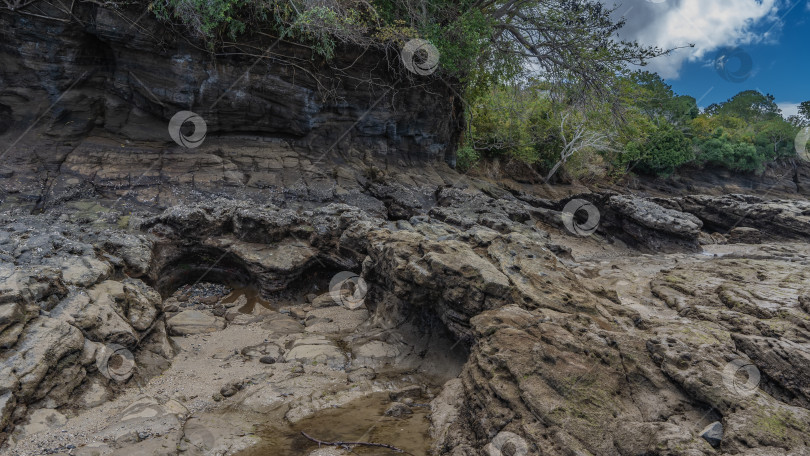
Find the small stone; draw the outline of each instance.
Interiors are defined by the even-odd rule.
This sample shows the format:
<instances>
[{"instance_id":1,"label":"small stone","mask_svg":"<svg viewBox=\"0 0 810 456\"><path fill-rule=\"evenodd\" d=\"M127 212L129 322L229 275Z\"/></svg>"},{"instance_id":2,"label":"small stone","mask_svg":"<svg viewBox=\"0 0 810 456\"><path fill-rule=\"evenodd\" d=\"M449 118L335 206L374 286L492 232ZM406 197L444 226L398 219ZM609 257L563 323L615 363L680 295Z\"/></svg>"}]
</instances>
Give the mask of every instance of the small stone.
<instances>
[{"instance_id":1,"label":"small stone","mask_svg":"<svg viewBox=\"0 0 810 456\"><path fill-rule=\"evenodd\" d=\"M403 403L408 406L414 406L412 405L416 402L411 398L406 398L402 400L402 404Z\"/></svg>"},{"instance_id":2,"label":"small stone","mask_svg":"<svg viewBox=\"0 0 810 456\"><path fill-rule=\"evenodd\" d=\"M179 312L180 308L180 306L179 305L175 303L171 303L164 306L163 310L168 313Z\"/></svg>"},{"instance_id":3,"label":"small stone","mask_svg":"<svg viewBox=\"0 0 810 456\"><path fill-rule=\"evenodd\" d=\"M701 431L700 436L705 440L713 447L718 448L722 440L723 432L723 427L721 422L714 422L705 428Z\"/></svg>"},{"instance_id":4,"label":"small stone","mask_svg":"<svg viewBox=\"0 0 810 456\"><path fill-rule=\"evenodd\" d=\"M297 364L292 368L291 372L295 374L304 374L305 372L303 365L299 364Z\"/></svg>"},{"instance_id":5,"label":"small stone","mask_svg":"<svg viewBox=\"0 0 810 456\"><path fill-rule=\"evenodd\" d=\"M231 383L221 388L220 393L223 397L230 397L236 394L241 388L241 383Z\"/></svg>"},{"instance_id":6,"label":"small stone","mask_svg":"<svg viewBox=\"0 0 810 456\"><path fill-rule=\"evenodd\" d=\"M221 305L217 305L212 311L213 315L220 317L224 316L226 312L226 308L225 307Z\"/></svg>"},{"instance_id":7,"label":"small stone","mask_svg":"<svg viewBox=\"0 0 810 456\"><path fill-rule=\"evenodd\" d=\"M413 413L409 407L403 403L399 402L393 402L385 412L383 415L398 418Z\"/></svg>"},{"instance_id":8,"label":"small stone","mask_svg":"<svg viewBox=\"0 0 810 456\"><path fill-rule=\"evenodd\" d=\"M276 362L276 358L272 356L264 356L259 359L260 364L261 363L266 364L275 364Z\"/></svg>"},{"instance_id":9,"label":"small stone","mask_svg":"<svg viewBox=\"0 0 810 456\"><path fill-rule=\"evenodd\" d=\"M215 295L214 296L210 296L204 297L199 299L200 303L208 305L212 305L218 302L219 301L219 297Z\"/></svg>"},{"instance_id":10,"label":"small stone","mask_svg":"<svg viewBox=\"0 0 810 456\"><path fill-rule=\"evenodd\" d=\"M223 395L219 393L215 393L212 397L212 399L216 402L218 402L224 399Z\"/></svg>"}]
</instances>

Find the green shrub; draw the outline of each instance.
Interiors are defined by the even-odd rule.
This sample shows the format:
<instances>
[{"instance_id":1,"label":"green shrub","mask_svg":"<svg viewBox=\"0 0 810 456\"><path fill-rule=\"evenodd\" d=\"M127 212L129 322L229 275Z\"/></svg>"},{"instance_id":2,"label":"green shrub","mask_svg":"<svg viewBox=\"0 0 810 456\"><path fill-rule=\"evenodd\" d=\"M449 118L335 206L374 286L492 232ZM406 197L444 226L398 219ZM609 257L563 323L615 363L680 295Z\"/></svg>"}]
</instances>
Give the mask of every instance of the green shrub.
<instances>
[{"instance_id":1,"label":"green shrub","mask_svg":"<svg viewBox=\"0 0 810 456\"><path fill-rule=\"evenodd\" d=\"M744 171L748 172L761 170L768 159L762 148L758 148L753 144L742 142L731 142L727 136L720 136L702 142L698 145L699 153L698 158L701 162L724 167L736 171Z\"/></svg>"},{"instance_id":2,"label":"green shrub","mask_svg":"<svg viewBox=\"0 0 810 456\"><path fill-rule=\"evenodd\" d=\"M471 168L478 162L480 158L480 154L473 148L469 146L463 146L458 149L457 154L456 169L462 172L466 172Z\"/></svg>"},{"instance_id":3,"label":"green shrub","mask_svg":"<svg viewBox=\"0 0 810 456\"><path fill-rule=\"evenodd\" d=\"M653 132L646 141L630 141L625 147L624 153L620 157L620 162L631 167L630 169L646 174L661 175L671 175L678 167L691 161L695 158L689 139L680 131L666 124Z\"/></svg>"},{"instance_id":4,"label":"green shrub","mask_svg":"<svg viewBox=\"0 0 810 456\"><path fill-rule=\"evenodd\" d=\"M245 0L159 0L151 4L153 13L160 19L168 21L175 17L201 37L209 39L216 35L218 29L223 28L230 37L234 38L245 31L245 23L237 18L237 9L245 4Z\"/></svg>"},{"instance_id":5,"label":"green shrub","mask_svg":"<svg viewBox=\"0 0 810 456\"><path fill-rule=\"evenodd\" d=\"M469 110L470 132L470 141L481 154L490 158L505 155L522 160L528 163L534 163L554 156L559 150L551 152L552 146L557 143L550 117L553 112L553 104L544 91L533 88L509 87L497 87L478 97Z\"/></svg>"}]
</instances>

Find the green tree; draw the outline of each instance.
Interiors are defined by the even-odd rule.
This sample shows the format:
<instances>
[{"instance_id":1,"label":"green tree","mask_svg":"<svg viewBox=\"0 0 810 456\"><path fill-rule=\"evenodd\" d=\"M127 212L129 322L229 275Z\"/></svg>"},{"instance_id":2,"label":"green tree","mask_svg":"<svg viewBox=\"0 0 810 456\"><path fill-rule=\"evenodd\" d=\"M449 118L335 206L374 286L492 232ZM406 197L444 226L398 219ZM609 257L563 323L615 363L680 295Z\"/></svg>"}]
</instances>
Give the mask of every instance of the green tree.
<instances>
[{"instance_id":1,"label":"green tree","mask_svg":"<svg viewBox=\"0 0 810 456\"><path fill-rule=\"evenodd\" d=\"M780 118L767 121L757 126L758 131L755 137L755 143L763 149L761 153L772 160L795 155L795 151L793 141L798 131L795 127L780 117Z\"/></svg>"},{"instance_id":2,"label":"green tree","mask_svg":"<svg viewBox=\"0 0 810 456\"><path fill-rule=\"evenodd\" d=\"M739 93L725 102L718 105L713 105L706 109L709 115L720 115L739 118L747 122L752 122L775 119L780 116L781 111L776 103L773 95L767 94L763 94L754 90L747 90Z\"/></svg>"},{"instance_id":3,"label":"green tree","mask_svg":"<svg viewBox=\"0 0 810 456\"><path fill-rule=\"evenodd\" d=\"M646 174L663 175L671 175L678 167L691 161L695 158L689 139L680 131L667 124L665 124L651 134L645 142L632 141L627 144L621 162L638 171Z\"/></svg>"},{"instance_id":4,"label":"green tree","mask_svg":"<svg viewBox=\"0 0 810 456\"><path fill-rule=\"evenodd\" d=\"M698 116L699 112L696 101L692 96L677 96L670 86L657 74L644 71L639 71L631 74L624 86L625 93L624 100L627 106L635 106L656 123L666 122L678 125L682 125Z\"/></svg>"},{"instance_id":5,"label":"green tree","mask_svg":"<svg viewBox=\"0 0 810 456\"><path fill-rule=\"evenodd\" d=\"M762 169L768 158L752 144L743 142L735 142L721 130L716 136L700 143L699 148L700 152L697 158L702 163L725 167L735 171L757 171Z\"/></svg>"},{"instance_id":6,"label":"green tree","mask_svg":"<svg viewBox=\"0 0 810 456\"><path fill-rule=\"evenodd\" d=\"M801 103L800 103L798 108L798 112L800 116L802 116L805 120L810 121L810 101L805 101Z\"/></svg>"}]
</instances>

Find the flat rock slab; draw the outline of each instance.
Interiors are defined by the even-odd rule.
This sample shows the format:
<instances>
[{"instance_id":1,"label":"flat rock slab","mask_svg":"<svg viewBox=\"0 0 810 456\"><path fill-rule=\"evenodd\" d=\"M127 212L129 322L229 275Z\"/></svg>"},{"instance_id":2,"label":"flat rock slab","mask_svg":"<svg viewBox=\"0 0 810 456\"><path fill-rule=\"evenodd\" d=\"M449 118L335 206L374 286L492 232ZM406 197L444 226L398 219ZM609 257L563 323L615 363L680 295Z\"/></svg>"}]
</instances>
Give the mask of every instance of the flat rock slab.
<instances>
[{"instance_id":1,"label":"flat rock slab","mask_svg":"<svg viewBox=\"0 0 810 456\"><path fill-rule=\"evenodd\" d=\"M344 307L335 306L315 309L308 313L306 322L307 326L306 331L316 333L332 334L352 331L369 318L369 312L365 309L350 310Z\"/></svg>"},{"instance_id":2,"label":"flat rock slab","mask_svg":"<svg viewBox=\"0 0 810 456\"><path fill-rule=\"evenodd\" d=\"M167 322L170 334L176 336L180 336L214 332L224 329L226 325L225 319L203 312L195 310L186 310L170 318Z\"/></svg>"},{"instance_id":3,"label":"flat rock slab","mask_svg":"<svg viewBox=\"0 0 810 456\"><path fill-rule=\"evenodd\" d=\"M67 418L56 409L36 409L30 416L27 424L22 429L22 435L30 435L46 431L51 432L65 425Z\"/></svg>"},{"instance_id":4,"label":"flat rock slab","mask_svg":"<svg viewBox=\"0 0 810 456\"><path fill-rule=\"evenodd\" d=\"M270 336L276 338L292 334L300 333L304 331L304 327L297 321L287 316L277 313L265 317L262 324L262 328L267 330L270 332Z\"/></svg>"},{"instance_id":5,"label":"flat rock slab","mask_svg":"<svg viewBox=\"0 0 810 456\"><path fill-rule=\"evenodd\" d=\"M324 364L333 369L340 369L346 366L347 359L344 353L336 346L332 342L322 338L305 338L296 342L291 350L284 355L287 362L295 361L307 364Z\"/></svg>"},{"instance_id":6,"label":"flat rock slab","mask_svg":"<svg viewBox=\"0 0 810 456\"><path fill-rule=\"evenodd\" d=\"M380 341L371 341L361 346L360 346L352 351L357 362L363 365L390 362L400 355L400 351L396 346Z\"/></svg>"},{"instance_id":7,"label":"flat rock slab","mask_svg":"<svg viewBox=\"0 0 810 456\"><path fill-rule=\"evenodd\" d=\"M117 420L96 434L96 437L100 440L110 441L118 443L134 443L143 439L145 435L155 436L182 433L182 424L189 412L183 405L174 400L169 400L164 403L160 403L152 397L143 396L138 398L124 409L119 415Z\"/></svg>"}]
</instances>

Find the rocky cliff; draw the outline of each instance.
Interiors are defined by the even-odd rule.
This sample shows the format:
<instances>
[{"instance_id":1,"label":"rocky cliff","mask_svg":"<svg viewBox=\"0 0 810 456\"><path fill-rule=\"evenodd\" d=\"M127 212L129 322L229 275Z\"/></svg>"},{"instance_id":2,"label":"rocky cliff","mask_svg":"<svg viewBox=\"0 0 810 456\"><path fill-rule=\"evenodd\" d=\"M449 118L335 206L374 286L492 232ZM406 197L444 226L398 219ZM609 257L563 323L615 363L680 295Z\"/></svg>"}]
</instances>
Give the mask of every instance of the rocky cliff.
<instances>
[{"instance_id":1,"label":"rocky cliff","mask_svg":"<svg viewBox=\"0 0 810 456\"><path fill-rule=\"evenodd\" d=\"M806 188L803 168L745 185L729 182L721 192L762 194L694 195L688 180L676 196L664 196L670 188L588 192L486 181L457 174L441 160L451 155L456 123L450 88L435 79L400 79L384 57L345 49L331 65L313 59L306 47L280 41L262 57L214 54L144 16L82 2L71 7L37 2L37 10L1 13L0 124L0 451L12 454L242 454L334 454L300 435L262 439L262 426L288 427L321 413L350 407L353 400L385 392L384 408L368 407L372 429L385 420L398 430L372 439L387 442L414 416L424 430L401 438L411 453L460 456L611 455L806 455L810 446L810 203L795 196ZM198 112L209 131L200 147L186 148L169 139L168 120L180 109ZM274 43L256 38L258 53ZM318 433L352 420L335 419Z\"/></svg>"},{"instance_id":2,"label":"rocky cliff","mask_svg":"<svg viewBox=\"0 0 810 456\"><path fill-rule=\"evenodd\" d=\"M232 171L211 185L250 179L243 175L270 170L285 160L285 148L313 155L313 160L340 154L372 154L392 160L419 161L451 161L459 128L458 108L449 85L435 77L418 77L404 70L398 54L347 47L337 49L335 60L323 61L310 48L257 31L234 47L213 52L203 43L187 38L188 32L159 23L143 4L117 8L81 1L68 9L45 2L37 2L18 11L0 10L0 151L3 155L0 179L14 177L13 181L3 181L5 189L37 200L45 187L65 185L49 179L58 176L109 191L143 177L152 186L209 167ZM172 117L181 110L199 114L207 128L206 144L244 139L263 150L222 158L221 145L202 149L187 149L172 142L167 128ZM259 180L253 188L270 185Z\"/></svg>"}]
</instances>

